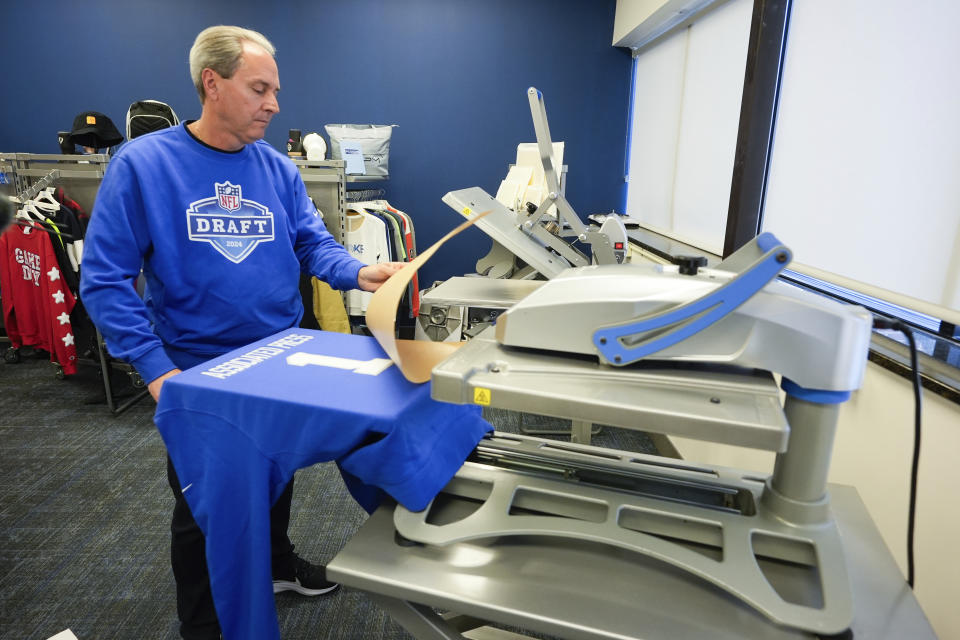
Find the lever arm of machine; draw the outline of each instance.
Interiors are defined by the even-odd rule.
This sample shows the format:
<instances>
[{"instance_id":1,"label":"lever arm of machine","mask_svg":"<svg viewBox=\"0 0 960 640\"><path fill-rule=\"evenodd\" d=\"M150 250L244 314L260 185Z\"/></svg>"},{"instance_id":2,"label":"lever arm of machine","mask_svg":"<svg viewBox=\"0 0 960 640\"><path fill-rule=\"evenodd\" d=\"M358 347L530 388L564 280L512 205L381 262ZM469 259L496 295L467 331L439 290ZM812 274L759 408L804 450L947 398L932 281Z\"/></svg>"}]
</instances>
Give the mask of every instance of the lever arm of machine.
<instances>
[{"instance_id":1,"label":"lever arm of machine","mask_svg":"<svg viewBox=\"0 0 960 640\"><path fill-rule=\"evenodd\" d=\"M601 264L618 264L613 244L605 233L588 229L584 224L561 192L557 169L553 164L552 156L553 150L542 93L532 86L528 90L528 97L542 164L547 185L548 194L535 211L527 215L521 226L526 232L535 235L546 233L538 223L552 205L556 204L560 220L560 231L562 235L576 236L579 241L589 243L596 263ZM563 233L563 221L570 225L572 233ZM573 258L573 264L580 266L580 262Z\"/></svg>"},{"instance_id":2,"label":"lever arm of machine","mask_svg":"<svg viewBox=\"0 0 960 640\"><path fill-rule=\"evenodd\" d=\"M792 252L771 233L763 233L735 253L737 262L752 261L740 274L707 295L693 300L686 304L638 318L597 329L592 336L593 343L604 360L616 366L628 365L677 343L704 329L733 311L760 290L783 270L792 258Z\"/></svg>"}]
</instances>

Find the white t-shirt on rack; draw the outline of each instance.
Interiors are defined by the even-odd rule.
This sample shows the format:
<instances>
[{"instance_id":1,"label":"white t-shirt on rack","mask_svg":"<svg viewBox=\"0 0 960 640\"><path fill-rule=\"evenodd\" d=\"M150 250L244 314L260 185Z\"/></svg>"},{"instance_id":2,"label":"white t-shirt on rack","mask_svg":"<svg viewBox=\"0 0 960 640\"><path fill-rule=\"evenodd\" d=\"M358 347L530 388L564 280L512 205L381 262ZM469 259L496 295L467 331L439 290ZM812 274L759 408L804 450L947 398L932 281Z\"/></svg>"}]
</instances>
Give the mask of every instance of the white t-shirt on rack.
<instances>
[{"instance_id":1,"label":"white t-shirt on rack","mask_svg":"<svg viewBox=\"0 0 960 640\"><path fill-rule=\"evenodd\" d=\"M390 261L389 246L387 242L385 223L378 217L365 212L347 211L344 239L344 244L350 254L367 265ZM353 289L346 292L346 310L349 315L364 315L372 293L357 289Z\"/></svg>"}]
</instances>

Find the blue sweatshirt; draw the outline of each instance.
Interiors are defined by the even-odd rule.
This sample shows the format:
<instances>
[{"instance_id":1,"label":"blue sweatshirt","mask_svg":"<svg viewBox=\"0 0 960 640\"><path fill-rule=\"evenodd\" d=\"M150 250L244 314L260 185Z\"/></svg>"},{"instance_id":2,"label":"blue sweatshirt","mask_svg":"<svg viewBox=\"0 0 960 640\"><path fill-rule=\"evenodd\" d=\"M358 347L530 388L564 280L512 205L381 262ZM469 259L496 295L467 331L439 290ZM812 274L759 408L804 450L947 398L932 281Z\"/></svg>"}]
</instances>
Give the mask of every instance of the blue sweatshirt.
<instances>
[{"instance_id":1,"label":"blue sweatshirt","mask_svg":"<svg viewBox=\"0 0 960 640\"><path fill-rule=\"evenodd\" d=\"M218 151L196 140L183 124L129 141L112 159L99 189L85 240L80 288L81 299L114 357L131 363L148 383L172 369L205 360L299 324L303 309L298 283L301 270L339 289L354 289L362 263L350 256L326 229L307 194L298 170L288 159L261 140L235 152ZM133 286L142 269L147 283L142 300Z\"/></svg>"}]
</instances>

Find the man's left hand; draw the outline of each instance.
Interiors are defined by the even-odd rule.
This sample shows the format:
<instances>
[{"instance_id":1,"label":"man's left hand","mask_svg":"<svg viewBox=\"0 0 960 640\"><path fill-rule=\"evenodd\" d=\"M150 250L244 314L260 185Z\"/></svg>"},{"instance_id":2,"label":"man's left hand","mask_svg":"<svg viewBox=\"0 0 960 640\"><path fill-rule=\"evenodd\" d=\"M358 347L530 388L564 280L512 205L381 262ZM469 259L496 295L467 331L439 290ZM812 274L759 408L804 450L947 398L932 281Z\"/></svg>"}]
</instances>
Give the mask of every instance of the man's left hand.
<instances>
[{"instance_id":1,"label":"man's left hand","mask_svg":"<svg viewBox=\"0 0 960 640\"><path fill-rule=\"evenodd\" d=\"M358 285L360 289L371 292L375 291L395 273L401 269L405 264L400 262L388 262L364 266L360 270L358 276Z\"/></svg>"}]
</instances>

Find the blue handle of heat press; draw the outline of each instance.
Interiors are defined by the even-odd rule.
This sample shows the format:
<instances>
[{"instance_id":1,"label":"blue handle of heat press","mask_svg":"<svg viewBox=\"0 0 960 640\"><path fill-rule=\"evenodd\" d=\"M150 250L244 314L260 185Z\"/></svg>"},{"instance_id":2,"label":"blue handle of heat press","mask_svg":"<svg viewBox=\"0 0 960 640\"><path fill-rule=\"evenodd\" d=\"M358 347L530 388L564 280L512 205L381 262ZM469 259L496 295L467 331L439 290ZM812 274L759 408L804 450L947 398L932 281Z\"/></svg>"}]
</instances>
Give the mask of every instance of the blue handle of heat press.
<instances>
[{"instance_id":1,"label":"blue handle of heat press","mask_svg":"<svg viewBox=\"0 0 960 640\"><path fill-rule=\"evenodd\" d=\"M669 347L705 329L730 313L755 294L782 271L790 261L792 254L772 233L765 232L752 241L763 254L756 262L739 275L706 296L677 307L643 318L599 329L593 334L593 343L600 353L609 363L620 366L630 364ZM625 344L627 338L645 332L658 332L656 336L648 340L641 339L632 345Z\"/></svg>"}]
</instances>

